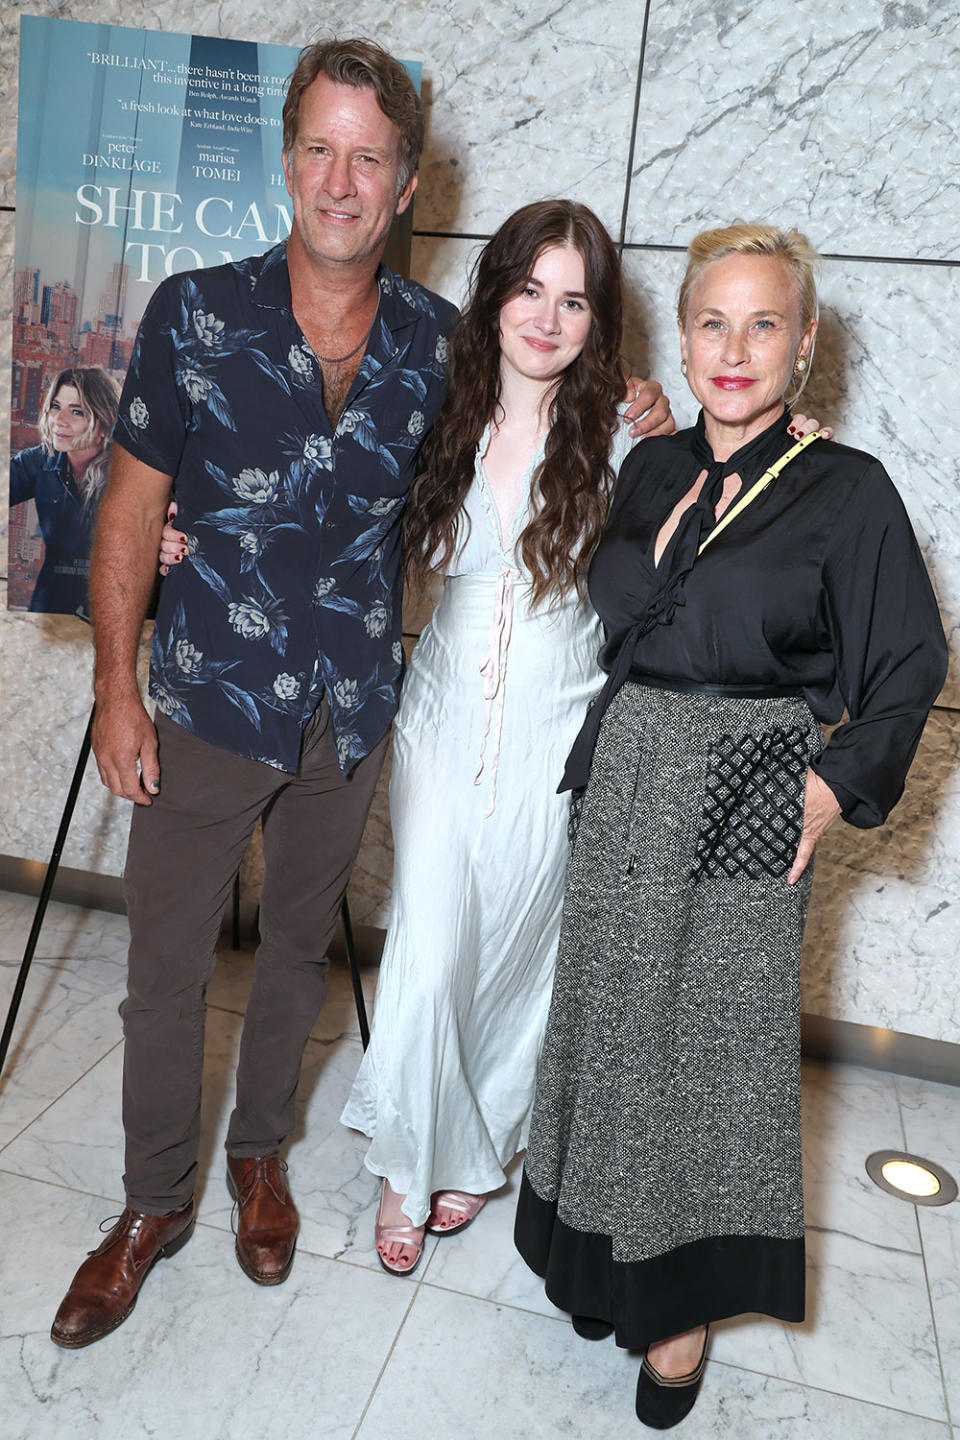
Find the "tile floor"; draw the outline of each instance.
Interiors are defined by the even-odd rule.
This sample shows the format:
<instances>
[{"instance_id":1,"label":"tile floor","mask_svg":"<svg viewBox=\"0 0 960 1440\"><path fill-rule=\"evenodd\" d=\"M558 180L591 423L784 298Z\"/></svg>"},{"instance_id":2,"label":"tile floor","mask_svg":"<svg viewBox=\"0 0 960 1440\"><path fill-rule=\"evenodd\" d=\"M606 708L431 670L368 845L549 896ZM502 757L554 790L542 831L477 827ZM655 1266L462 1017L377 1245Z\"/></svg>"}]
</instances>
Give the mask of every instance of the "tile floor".
<instances>
[{"instance_id":1,"label":"tile floor","mask_svg":"<svg viewBox=\"0 0 960 1440\"><path fill-rule=\"evenodd\" d=\"M100 1220L121 1209L120 1034L117 1007L123 992L125 921L113 915L53 905L46 920L0 1095L0 1213L8 1220L0 1253L0 1437L4 1440L129 1440L170 1435L179 1440L238 1440L261 1434L301 1440L514 1440L643 1435L631 1408L638 1357L578 1339L513 1252L510 1229L517 1174L466 1235L430 1245L416 1277L401 1281L382 1274L371 1244L377 1185L362 1165L363 1141L338 1125L337 1116L361 1052L346 971L333 971L329 1003L309 1043L289 1164L303 1223L296 1267L285 1286L262 1290L246 1280L234 1262L221 1150L251 951L224 951L210 993L200 1222L188 1248L150 1275L135 1315L111 1337L82 1352L60 1351L47 1338L53 1313ZM863 1070L810 1065L805 1070L810 1319L802 1328L746 1319L717 1326L702 1398L679 1433L687 1440L960 1440L960 1205L917 1210L874 1189L862 1167L870 1150L903 1147L934 1157L960 1177L960 1090ZM33 900L0 893L0 1003L4 1014L33 912Z\"/></svg>"}]
</instances>

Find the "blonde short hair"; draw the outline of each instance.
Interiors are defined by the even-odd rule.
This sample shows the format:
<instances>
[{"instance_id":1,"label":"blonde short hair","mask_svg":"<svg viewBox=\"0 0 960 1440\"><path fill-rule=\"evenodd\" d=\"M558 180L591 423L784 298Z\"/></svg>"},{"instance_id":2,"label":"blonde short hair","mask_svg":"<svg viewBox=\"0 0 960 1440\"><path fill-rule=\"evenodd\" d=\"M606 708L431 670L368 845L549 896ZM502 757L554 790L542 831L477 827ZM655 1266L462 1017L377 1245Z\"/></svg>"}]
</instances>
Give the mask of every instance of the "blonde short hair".
<instances>
[{"instance_id":1,"label":"blonde short hair","mask_svg":"<svg viewBox=\"0 0 960 1440\"><path fill-rule=\"evenodd\" d=\"M806 236L795 228L784 230L773 226L736 219L731 225L703 231L697 234L688 246L686 270L678 293L677 312L679 324L685 326L691 287L710 263L729 254L770 256L784 260L796 283L802 331L813 320L820 319L815 270L820 257ZM791 406L802 392L811 372L816 338L815 333L807 357L807 364L802 377L796 377L785 397Z\"/></svg>"}]
</instances>

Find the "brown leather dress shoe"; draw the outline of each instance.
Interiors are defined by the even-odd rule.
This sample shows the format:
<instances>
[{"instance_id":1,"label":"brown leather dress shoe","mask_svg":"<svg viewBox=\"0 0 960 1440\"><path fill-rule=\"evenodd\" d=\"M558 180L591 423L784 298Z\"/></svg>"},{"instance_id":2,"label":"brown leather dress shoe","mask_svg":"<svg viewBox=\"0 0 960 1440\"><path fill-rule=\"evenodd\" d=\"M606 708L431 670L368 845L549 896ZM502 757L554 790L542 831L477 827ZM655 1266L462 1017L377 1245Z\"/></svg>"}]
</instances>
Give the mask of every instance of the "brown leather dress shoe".
<instances>
[{"instance_id":1,"label":"brown leather dress shoe","mask_svg":"<svg viewBox=\"0 0 960 1440\"><path fill-rule=\"evenodd\" d=\"M140 1288L150 1269L159 1258L175 1254L189 1239L194 1227L194 1203L192 1199L184 1209L155 1217L126 1208L97 1250L90 1253L78 1270L59 1308L51 1330L51 1340L66 1348L81 1348L107 1335L126 1320L134 1308Z\"/></svg>"},{"instance_id":2,"label":"brown leather dress shoe","mask_svg":"<svg viewBox=\"0 0 960 1440\"><path fill-rule=\"evenodd\" d=\"M299 1226L299 1217L286 1180L287 1165L277 1154L264 1157L243 1158L227 1156L227 1187L237 1204L236 1255L241 1268L248 1277L262 1285L275 1285L283 1282L290 1273Z\"/></svg>"}]
</instances>

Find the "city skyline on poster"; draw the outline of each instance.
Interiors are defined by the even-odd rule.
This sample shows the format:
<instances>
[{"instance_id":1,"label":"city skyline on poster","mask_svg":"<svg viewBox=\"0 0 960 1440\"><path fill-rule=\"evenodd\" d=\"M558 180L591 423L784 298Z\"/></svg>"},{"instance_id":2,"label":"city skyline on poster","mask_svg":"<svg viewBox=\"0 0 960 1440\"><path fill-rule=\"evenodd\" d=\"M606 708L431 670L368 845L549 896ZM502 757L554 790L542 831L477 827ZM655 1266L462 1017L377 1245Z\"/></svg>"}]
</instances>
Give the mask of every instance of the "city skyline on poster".
<instances>
[{"instance_id":1,"label":"city skyline on poster","mask_svg":"<svg viewBox=\"0 0 960 1440\"><path fill-rule=\"evenodd\" d=\"M59 583L38 585L38 577L47 574L63 528L63 508L74 506L76 526L89 531L94 501L83 495L84 475L71 475L65 455L39 454L44 400L61 371L78 366L122 383L142 311L156 286L166 275L263 252L289 235L292 214L281 163L283 97L299 51L295 47L24 16L21 27L11 406L11 507L8 608L75 613L77 595L85 597L87 550L74 533L59 559ZM413 220L405 216L387 262L405 269ZM406 65L419 89L420 65Z\"/></svg>"}]
</instances>

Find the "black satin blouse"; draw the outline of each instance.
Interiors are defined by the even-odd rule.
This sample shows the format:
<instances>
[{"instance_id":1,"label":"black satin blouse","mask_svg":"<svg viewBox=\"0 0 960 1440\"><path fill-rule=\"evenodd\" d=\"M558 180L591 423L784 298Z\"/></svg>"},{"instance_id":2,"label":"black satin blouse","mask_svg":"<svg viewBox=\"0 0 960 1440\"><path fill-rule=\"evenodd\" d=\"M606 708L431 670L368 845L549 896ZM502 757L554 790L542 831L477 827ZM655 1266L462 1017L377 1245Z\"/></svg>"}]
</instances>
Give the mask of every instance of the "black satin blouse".
<instances>
[{"instance_id":1,"label":"black satin blouse","mask_svg":"<svg viewBox=\"0 0 960 1440\"><path fill-rule=\"evenodd\" d=\"M621 468L607 526L589 571L589 593L607 634L599 662L609 673L626 639L633 646L629 671L700 684L802 692L817 719L831 725L848 713L813 767L837 795L845 819L860 828L881 824L898 799L928 712L945 680L947 651L936 602L905 508L881 464L869 454L817 439L704 550L675 594L671 617L632 639L629 634L662 582L652 557L657 532L703 468L693 453L693 429L644 441L631 452ZM586 776L570 775L566 783L585 783ZM789 448L784 416L782 450ZM743 475L742 495L754 476ZM659 563L669 565L670 546Z\"/></svg>"}]
</instances>

